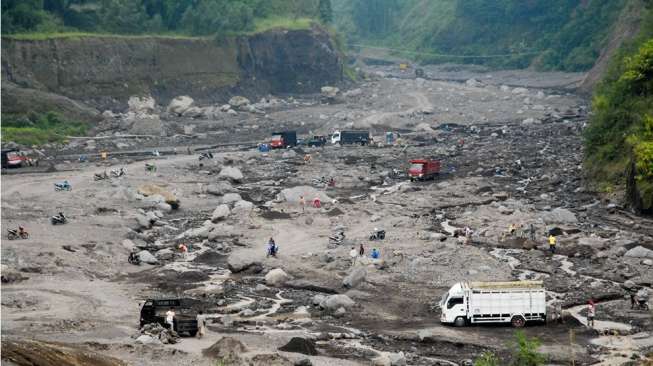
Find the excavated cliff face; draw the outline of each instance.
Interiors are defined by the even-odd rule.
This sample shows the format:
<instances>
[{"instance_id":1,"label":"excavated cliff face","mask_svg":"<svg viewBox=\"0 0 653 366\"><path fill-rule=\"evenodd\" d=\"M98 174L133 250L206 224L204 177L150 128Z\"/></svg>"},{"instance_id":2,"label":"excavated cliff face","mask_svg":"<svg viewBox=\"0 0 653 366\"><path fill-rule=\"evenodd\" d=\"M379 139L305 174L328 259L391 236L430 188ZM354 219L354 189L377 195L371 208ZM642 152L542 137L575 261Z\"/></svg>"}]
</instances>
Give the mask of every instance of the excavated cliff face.
<instances>
[{"instance_id":1,"label":"excavated cliff face","mask_svg":"<svg viewBox=\"0 0 653 366\"><path fill-rule=\"evenodd\" d=\"M100 110L124 108L129 97L133 95L152 94L161 105L178 95L189 95L201 103L226 102L234 92L252 96L267 93L301 93L318 91L321 86L340 82L342 75L342 61L328 33L318 28L309 30L287 31L272 31L251 36L226 37L219 39L186 39L151 37L99 37L57 38L45 40L18 40L2 37L2 69L3 95L25 89L61 95L76 101L81 101Z\"/></svg>"}]
</instances>

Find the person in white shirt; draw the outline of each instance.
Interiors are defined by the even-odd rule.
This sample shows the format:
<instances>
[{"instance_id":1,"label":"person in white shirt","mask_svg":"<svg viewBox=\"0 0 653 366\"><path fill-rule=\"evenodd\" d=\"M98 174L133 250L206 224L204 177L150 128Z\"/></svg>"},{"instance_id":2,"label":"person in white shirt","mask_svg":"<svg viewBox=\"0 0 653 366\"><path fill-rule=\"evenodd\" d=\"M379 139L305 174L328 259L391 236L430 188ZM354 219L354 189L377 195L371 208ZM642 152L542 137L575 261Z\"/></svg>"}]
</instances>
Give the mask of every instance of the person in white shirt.
<instances>
[{"instance_id":1,"label":"person in white shirt","mask_svg":"<svg viewBox=\"0 0 653 366\"><path fill-rule=\"evenodd\" d=\"M169 326L169 328L170 330L174 330L174 318L176 314L172 308L170 308L166 313L166 322Z\"/></svg>"},{"instance_id":2,"label":"person in white shirt","mask_svg":"<svg viewBox=\"0 0 653 366\"><path fill-rule=\"evenodd\" d=\"M201 339L205 334L206 330L206 317L201 310L199 312L196 318L197 322L198 330L197 337Z\"/></svg>"}]
</instances>

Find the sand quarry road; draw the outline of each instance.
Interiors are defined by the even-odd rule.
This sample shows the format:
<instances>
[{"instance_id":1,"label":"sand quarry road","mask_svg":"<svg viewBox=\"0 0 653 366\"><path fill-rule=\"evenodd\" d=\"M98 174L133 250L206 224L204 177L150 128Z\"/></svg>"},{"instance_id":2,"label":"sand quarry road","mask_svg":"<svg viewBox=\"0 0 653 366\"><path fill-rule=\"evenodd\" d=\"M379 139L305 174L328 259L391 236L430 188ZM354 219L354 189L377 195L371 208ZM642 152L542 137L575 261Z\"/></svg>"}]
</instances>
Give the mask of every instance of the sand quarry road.
<instances>
[{"instance_id":1,"label":"sand quarry road","mask_svg":"<svg viewBox=\"0 0 653 366\"><path fill-rule=\"evenodd\" d=\"M279 151L263 154L255 150L215 149L215 158L199 166L197 155L176 155L144 160L110 159L108 163L58 162L59 172L2 176L2 227L25 225L31 233L29 240L2 241L3 276L11 271L28 279L2 284L2 337L66 342L137 365L215 365L215 360L201 352L226 335L240 340L248 349L247 356L278 354L290 365L308 356L277 351L294 336L315 339L320 355L308 357L314 366L367 364L402 354L409 364L461 364L490 349L504 356L515 331L508 327L453 328L441 325L435 304L452 283L463 280L503 280L537 278L545 280L551 302L561 301L567 309L583 303L589 294L610 301L599 309L600 317L613 317L616 323L634 321L634 327L622 331L627 357L616 356L606 361L607 348L591 345L593 340L610 343L569 316L564 324L527 326L526 333L540 338L552 364L569 364L571 355L582 365L600 359L616 365L651 348L646 342L631 342L653 329L649 315L634 312L614 316L625 303L622 272L637 283L650 284L652 268L640 265L640 259L622 257L617 248L650 241L651 223L643 219L635 228L626 214L608 214L592 192L580 189L580 136L585 108L583 98L549 89L503 87L498 75L489 83L461 83L377 76L359 85L361 93L332 106L316 103L269 111L266 117L242 114L229 121L188 121L204 129L233 126L262 141L274 129L295 128L309 135L353 127L369 128L378 137L388 130L402 130L402 145L379 147L332 147L301 150L295 155ZM184 338L176 345L147 345L137 344L139 303L151 295L162 294L200 297L212 314L207 336L202 340ZM162 213L152 228L139 227L134 218L139 209L153 212L136 193L141 184L160 185L181 199L180 209ZM405 168L408 159L426 156L442 158L446 171L436 181L411 183L406 179L389 179L388 170ZM186 257L176 252L156 265L134 266L126 262L129 249L122 242L129 237L135 243L149 242L151 250L174 249L180 241L193 246ZM381 249L382 262L358 261L367 271L366 279L352 289L342 288L342 279L353 269L349 251L360 246ZM357 303L340 315L326 312L313 305L312 297L327 292L345 293ZM538 241L524 249L524 240L499 241L506 227L513 222L538 225ZM544 230L559 226L571 233L561 237L562 254L552 258L536 246L544 244ZM217 175L226 166L238 167L245 177L219 193L211 186L226 181ZM265 283L265 272L280 267L291 277L280 289ZM474 245L463 245L448 233L448 228L474 228ZM124 166L127 176L106 181L93 181L93 174ZM300 207L296 201L300 193L310 201L315 194L326 195L321 208ZM262 272L230 273L228 263L258 263ZM215 207L224 202L232 208L227 218L209 222ZM265 243L273 236L281 249L278 258L266 258ZM52 226L48 218L62 210L70 218L69 224ZM385 241L368 241L369 233L377 226L388 231ZM313 178L335 176L336 188L313 184ZM54 192L53 183L67 179L74 188L69 192ZM343 229L347 240L341 245L330 245L328 237ZM157 164L156 173L145 172L144 162ZM303 153L311 153L312 164L302 164ZM568 76L556 74L562 86L569 84ZM569 330L576 334L576 344L569 346ZM497 246L515 251L496 253Z\"/></svg>"}]
</instances>

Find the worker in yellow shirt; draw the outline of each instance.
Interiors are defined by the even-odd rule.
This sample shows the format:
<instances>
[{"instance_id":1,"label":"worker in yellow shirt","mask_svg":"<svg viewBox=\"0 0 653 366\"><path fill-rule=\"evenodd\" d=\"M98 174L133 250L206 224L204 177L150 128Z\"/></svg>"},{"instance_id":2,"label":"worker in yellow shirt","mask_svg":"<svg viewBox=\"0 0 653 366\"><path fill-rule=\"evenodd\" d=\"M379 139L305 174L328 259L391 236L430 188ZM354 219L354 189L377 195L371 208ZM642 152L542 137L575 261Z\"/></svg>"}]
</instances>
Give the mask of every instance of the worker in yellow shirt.
<instances>
[{"instance_id":1,"label":"worker in yellow shirt","mask_svg":"<svg viewBox=\"0 0 653 366\"><path fill-rule=\"evenodd\" d=\"M550 252L553 254L555 254L556 245L557 241L556 237L554 235L550 235L548 239Z\"/></svg>"}]
</instances>

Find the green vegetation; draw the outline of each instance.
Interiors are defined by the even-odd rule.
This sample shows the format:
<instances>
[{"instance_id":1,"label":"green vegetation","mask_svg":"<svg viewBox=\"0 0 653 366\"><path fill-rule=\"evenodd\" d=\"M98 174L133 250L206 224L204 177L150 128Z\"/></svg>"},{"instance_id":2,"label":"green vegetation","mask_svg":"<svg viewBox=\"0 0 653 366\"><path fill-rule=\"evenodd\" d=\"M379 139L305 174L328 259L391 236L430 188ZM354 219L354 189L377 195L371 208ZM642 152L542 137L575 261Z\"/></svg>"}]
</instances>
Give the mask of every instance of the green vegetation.
<instances>
[{"instance_id":1,"label":"green vegetation","mask_svg":"<svg viewBox=\"0 0 653 366\"><path fill-rule=\"evenodd\" d=\"M536 337L529 338L521 331L517 331L515 334L514 341L508 345L511 350L510 363L502 363L501 359L494 353L487 351L482 354L474 361L474 366L497 366L501 365L524 366L538 366L543 365L546 361L545 355L538 352L537 350L540 346L540 342Z\"/></svg>"},{"instance_id":2,"label":"green vegetation","mask_svg":"<svg viewBox=\"0 0 653 366\"><path fill-rule=\"evenodd\" d=\"M636 197L630 197L631 202L636 208L650 212L653 208L653 3L647 8L641 10L646 12L639 36L632 42L624 46L613 59L603 81L596 90L593 100L593 115L585 132L585 142L586 152L585 167L588 174L602 191L613 192L615 186L623 186L632 178L631 188Z\"/></svg>"},{"instance_id":3,"label":"green vegetation","mask_svg":"<svg viewBox=\"0 0 653 366\"><path fill-rule=\"evenodd\" d=\"M40 115L32 115L28 117L19 117L8 115L2 115L2 142L13 141L22 145L42 145L46 143L65 141L66 136L82 136L86 134L88 128L87 124L81 122L65 120L57 114L53 112Z\"/></svg>"},{"instance_id":4,"label":"green vegetation","mask_svg":"<svg viewBox=\"0 0 653 366\"><path fill-rule=\"evenodd\" d=\"M91 34L205 36L240 33L251 33L280 27L292 29L305 29L310 27L311 19L318 19L327 24L333 19L331 7L331 0L2 0L2 35L15 34L28 39L45 39L57 36L61 33L68 37L85 36Z\"/></svg>"},{"instance_id":5,"label":"green vegetation","mask_svg":"<svg viewBox=\"0 0 653 366\"><path fill-rule=\"evenodd\" d=\"M334 0L335 23L337 28L347 36L350 43L369 44L410 51L398 54L421 61L435 63L448 62L484 64L499 67L527 67L533 64L541 69L573 71L587 70L593 65L604 43L613 23L628 0L559 0L537 1L509 0Z\"/></svg>"},{"instance_id":6,"label":"green vegetation","mask_svg":"<svg viewBox=\"0 0 653 366\"><path fill-rule=\"evenodd\" d=\"M478 358L474 361L474 366L500 366L501 364L500 360L494 353L487 351L486 351Z\"/></svg>"}]
</instances>

